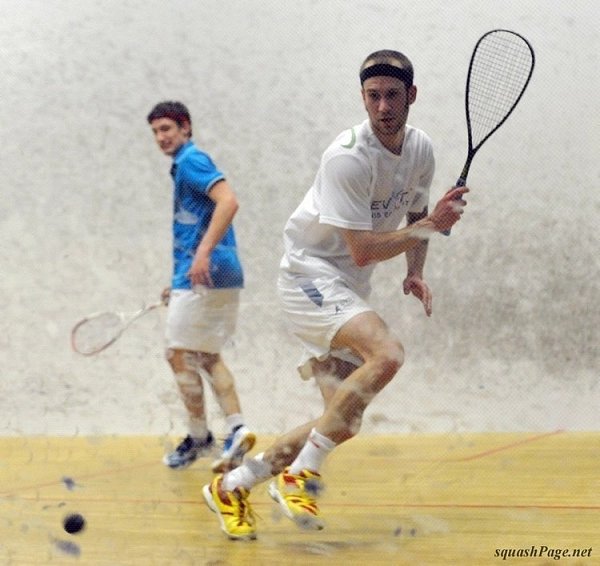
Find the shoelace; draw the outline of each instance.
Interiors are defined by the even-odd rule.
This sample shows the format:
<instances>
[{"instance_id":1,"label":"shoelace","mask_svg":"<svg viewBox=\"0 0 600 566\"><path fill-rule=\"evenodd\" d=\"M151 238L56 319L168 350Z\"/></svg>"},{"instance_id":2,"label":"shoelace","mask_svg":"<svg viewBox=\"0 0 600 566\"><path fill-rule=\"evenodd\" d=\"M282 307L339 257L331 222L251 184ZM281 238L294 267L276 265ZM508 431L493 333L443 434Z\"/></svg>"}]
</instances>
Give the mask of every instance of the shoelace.
<instances>
[{"instance_id":1,"label":"shoelace","mask_svg":"<svg viewBox=\"0 0 600 566\"><path fill-rule=\"evenodd\" d=\"M238 525L248 524L250 525L254 524L255 520L255 516L253 511L246 499L240 492L235 493L235 498L238 504L239 513L238 514Z\"/></svg>"},{"instance_id":2,"label":"shoelace","mask_svg":"<svg viewBox=\"0 0 600 566\"><path fill-rule=\"evenodd\" d=\"M192 448L194 443L193 439L189 435L185 437L185 438L181 443L176 449L178 453L183 454Z\"/></svg>"}]
</instances>

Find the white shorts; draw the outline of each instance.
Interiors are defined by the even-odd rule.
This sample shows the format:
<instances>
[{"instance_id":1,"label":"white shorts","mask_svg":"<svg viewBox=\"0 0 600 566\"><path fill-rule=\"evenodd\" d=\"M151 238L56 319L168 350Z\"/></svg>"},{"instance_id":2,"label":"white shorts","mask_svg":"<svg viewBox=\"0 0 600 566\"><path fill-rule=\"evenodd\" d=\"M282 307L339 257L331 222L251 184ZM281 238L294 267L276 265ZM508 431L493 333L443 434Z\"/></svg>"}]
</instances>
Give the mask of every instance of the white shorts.
<instances>
[{"instance_id":1,"label":"white shorts","mask_svg":"<svg viewBox=\"0 0 600 566\"><path fill-rule=\"evenodd\" d=\"M298 365L298 369L303 379L309 379L313 375L310 362L312 359L323 360L330 355L360 366L365 362L349 349L331 350L331 342L342 326L359 314L374 310L367 302L367 298L359 295L345 284L340 278L320 277L312 280L304 276L281 273L278 279L278 291L280 300L290 332L299 339L305 349Z\"/></svg>"},{"instance_id":2,"label":"white shorts","mask_svg":"<svg viewBox=\"0 0 600 566\"><path fill-rule=\"evenodd\" d=\"M171 291L168 308L166 324L166 342L168 348L210 353L219 353L235 332L239 307L239 299L240 289L207 289L199 286L197 290L176 289Z\"/></svg>"}]
</instances>

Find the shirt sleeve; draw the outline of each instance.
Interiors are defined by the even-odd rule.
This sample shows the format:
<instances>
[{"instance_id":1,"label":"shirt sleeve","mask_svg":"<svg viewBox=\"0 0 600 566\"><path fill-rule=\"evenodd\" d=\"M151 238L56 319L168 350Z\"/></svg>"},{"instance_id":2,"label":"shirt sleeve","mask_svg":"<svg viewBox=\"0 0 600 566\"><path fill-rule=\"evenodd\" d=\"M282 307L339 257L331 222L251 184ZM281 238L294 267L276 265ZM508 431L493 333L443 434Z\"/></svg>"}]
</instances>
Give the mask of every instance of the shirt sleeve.
<instances>
[{"instance_id":1,"label":"shirt sleeve","mask_svg":"<svg viewBox=\"0 0 600 566\"><path fill-rule=\"evenodd\" d=\"M320 223L348 229L365 230L372 230L371 203L371 175L369 169L354 155L337 155L330 158L323 163L317 179L317 190L320 219Z\"/></svg>"},{"instance_id":2,"label":"shirt sleeve","mask_svg":"<svg viewBox=\"0 0 600 566\"><path fill-rule=\"evenodd\" d=\"M219 181L225 178L222 172L218 170L211 159L208 155L199 153L191 156L180 164L178 168L178 173L180 176L181 182L184 189L197 191L208 193L213 186Z\"/></svg>"}]
</instances>

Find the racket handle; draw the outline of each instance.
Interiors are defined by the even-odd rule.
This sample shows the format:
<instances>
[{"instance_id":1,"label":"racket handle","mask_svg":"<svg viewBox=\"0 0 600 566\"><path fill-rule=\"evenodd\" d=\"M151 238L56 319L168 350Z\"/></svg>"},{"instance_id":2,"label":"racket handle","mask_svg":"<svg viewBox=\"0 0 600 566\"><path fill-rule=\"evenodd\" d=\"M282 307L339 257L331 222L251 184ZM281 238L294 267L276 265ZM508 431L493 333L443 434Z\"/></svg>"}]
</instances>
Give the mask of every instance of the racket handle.
<instances>
[{"instance_id":1,"label":"racket handle","mask_svg":"<svg viewBox=\"0 0 600 566\"><path fill-rule=\"evenodd\" d=\"M466 178L461 176L457 181L455 185L455 187L462 187L466 185ZM446 236L450 236L451 232L451 229L444 231L441 233Z\"/></svg>"}]
</instances>

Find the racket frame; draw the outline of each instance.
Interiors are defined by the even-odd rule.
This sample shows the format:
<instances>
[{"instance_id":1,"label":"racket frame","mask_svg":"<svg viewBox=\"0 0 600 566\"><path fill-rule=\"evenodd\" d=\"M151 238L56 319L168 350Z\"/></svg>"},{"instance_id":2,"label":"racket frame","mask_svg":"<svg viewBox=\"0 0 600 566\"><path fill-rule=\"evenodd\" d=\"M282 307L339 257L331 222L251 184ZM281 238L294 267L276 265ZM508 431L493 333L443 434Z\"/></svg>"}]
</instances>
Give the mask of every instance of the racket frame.
<instances>
[{"instance_id":1,"label":"racket frame","mask_svg":"<svg viewBox=\"0 0 600 566\"><path fill-rule=\"evenodd\" d=\"M89 314L77 322L72 328L70 338L71 347L74 352L87 357L95 355L103 351L115 343L130 325L135 321L158 307L166 305L163 301L158 301L143 307L137 311L131 313L127 313L116 311L101 311ZM88 322L107 314L117 315L122 321L122 325L112 338L101 345L91 350L85 351L79 350L76 346L76 336L79 329Z\"/></svg>"},{"instance_id":2,"label":"racket frame","mask_svg":"<svg viewBox=\"0 0 600 566\"><path fill-rule=\"evenodd\" d=\"M488 139L503 125L519 103L531 79L535 65L535 53L531 44L525 37L518 33L507 29L498 28L487 32L480 37L472 51L468 69L464 101L467 127L468 141L468 147L467 156L460 175L454 186L460 187L465 186L472 161L477 152ZM509 109L501 120L481 139L477 145L473 146L473 133L471 117L469 109L469 96L471 83L472 71L478 49L481 43L490 35L499 32L508 33L518 37L529 49L531 56L531 64L528 75L522 86L521 91ZM447 230L442 232L445 236L450 236L451 230Z\"/></svg>"},{"instance_id":3,"label":"racket frame","mask_svg":"<svg viewBox=\"0 0 600 566\"><path fill-rule=\"evenodd\" d=\"M525 37L518 33L508 29L498 28L487 32L480 37L473 50L470 61L467 76L467 80L464 99L468 138L468 146L467 157L460 175L455 186L465 186L471 164L476 153L489 138L503 125L519 103L531 79L535 65L535 53L531 44ZM490 35L499 32L508 33L518 37L527 45L531 54L531 64L528 76L523 85L520 93L502 120L499 121L479 142L475 147L473 144L473 133L470 113L469 108L469 96L473 66L478 49L481 43Z\"/></svg>"}]
</instances>

